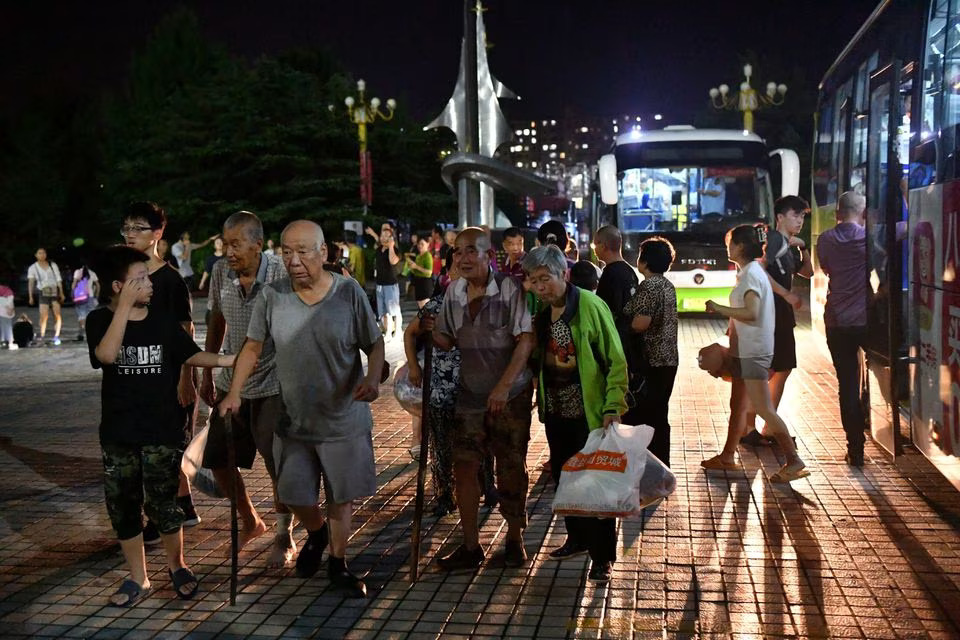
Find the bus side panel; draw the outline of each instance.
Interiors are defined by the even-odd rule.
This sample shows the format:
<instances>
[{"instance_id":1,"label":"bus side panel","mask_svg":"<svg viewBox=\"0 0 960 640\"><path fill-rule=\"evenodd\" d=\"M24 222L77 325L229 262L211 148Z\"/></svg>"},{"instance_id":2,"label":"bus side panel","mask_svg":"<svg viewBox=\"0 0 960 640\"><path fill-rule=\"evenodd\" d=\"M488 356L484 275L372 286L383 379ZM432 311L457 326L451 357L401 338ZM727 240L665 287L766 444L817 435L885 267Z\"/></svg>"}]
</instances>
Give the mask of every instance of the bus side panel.
<instances>
[{"instance_id":1,"label":"bus side panel","mask_svg":"<svg viewBox=\"0 0 960 640\"><path fill-rule=\"evenodd\" d=\"M943 358L945 340L942 313L944 293L941 288L942 282L944 247L946 243L936 240L944 237L942 230L946 212L943 199L944 187L938 186L933 188L914 190L910 195L909 263L908 268L910 287L906 304L908 310L909 344L915 344L913 391L911 395L912 437L915 445L926 455L942 455L945 450L953 450L953 446L940 437L943 426L949 423L951 401L941 397L940 375L948 376ZM937 440L945 447L938 452Z\"/></svg>"}]
</instances>

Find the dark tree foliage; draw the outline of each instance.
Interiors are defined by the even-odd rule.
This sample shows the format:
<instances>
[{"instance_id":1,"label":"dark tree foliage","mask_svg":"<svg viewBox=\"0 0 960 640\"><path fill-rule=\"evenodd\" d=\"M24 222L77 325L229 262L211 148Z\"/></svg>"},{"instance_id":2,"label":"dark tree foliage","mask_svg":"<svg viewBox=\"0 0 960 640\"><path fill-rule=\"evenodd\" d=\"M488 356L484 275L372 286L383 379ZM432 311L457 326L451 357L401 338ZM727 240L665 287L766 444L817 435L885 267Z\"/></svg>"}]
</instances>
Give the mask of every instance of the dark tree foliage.
<instances>
[{"instance_id":1,"label":"dark tree foliage","mask_svg":"<svg viewBox=\"0 0 960 640\"><path fill-rule=\"evenodd\" d=\"M228 215L243 208L259 214L269 235L276 238L285 224L300 217L316 220L336 239L345 221L362 219L356 127L347 118L342 98L355 94L355 81L324 49L294 50L252 61L237 59L203 37L196 15L182 8L163 18L142 50L134 55L123 91L82 104L30 110L0 129L0 273L25 266L37 244L68 244L73 237L85 237L88 246L114 242L122 210L129 202L146 199L160 202L170 216L168 238L189 230L196 239L215 233ZM418 227L456 218L455 200L441 182L439 154L443 140L436 132L424 132L404 114L402 103L393 120L371 126L369 145L374 165L374 200L369 222L390 218Z\"/></svg>"}]
</instances>

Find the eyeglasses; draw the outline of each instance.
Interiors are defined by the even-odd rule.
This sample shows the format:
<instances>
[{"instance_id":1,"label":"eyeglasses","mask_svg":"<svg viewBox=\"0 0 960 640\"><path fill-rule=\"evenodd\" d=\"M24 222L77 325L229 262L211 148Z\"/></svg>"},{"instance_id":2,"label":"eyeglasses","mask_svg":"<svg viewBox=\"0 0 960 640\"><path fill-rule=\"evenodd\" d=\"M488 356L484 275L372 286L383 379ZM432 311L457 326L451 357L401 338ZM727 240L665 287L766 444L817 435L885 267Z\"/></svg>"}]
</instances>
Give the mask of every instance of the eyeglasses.
<instances>
[{"instance_id":1,"label":"eyeglasses","mask_svg":"<svg viewBox=\"0 0 960 640\"><path fill-rule=\"evenodd\" d=\"M120 235L124 237L130 235L132 235L148 231L152 231L152 227L140 225L130 226L125 225L120 228Z\"/></svg>"}]
</instances>

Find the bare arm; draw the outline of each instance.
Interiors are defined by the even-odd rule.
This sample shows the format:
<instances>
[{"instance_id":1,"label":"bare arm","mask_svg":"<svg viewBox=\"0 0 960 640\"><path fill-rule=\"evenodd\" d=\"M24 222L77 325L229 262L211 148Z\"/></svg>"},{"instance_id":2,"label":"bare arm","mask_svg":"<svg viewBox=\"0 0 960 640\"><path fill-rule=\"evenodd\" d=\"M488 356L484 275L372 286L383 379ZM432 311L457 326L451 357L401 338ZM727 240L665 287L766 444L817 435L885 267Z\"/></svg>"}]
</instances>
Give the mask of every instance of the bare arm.
<instances>
[{"instance_id":1,"label":"bare arm","mask_svg":"<svg viewBox=\"0 0 960 640\"><path fill-rule=\"evenodd\" d=\"M379 395L379 383L382 373L385 357L385 350L384 341L381 336L373 345L368 353L368 369L366 375L354 392L353 397L355 401L370 402L376 400Z\"/></svg>"},{"instance_id":2,"label":"bare arm","mask_svg":"<svg viewBox=\"0 0 960 640\"><path fill-rule=\"evenodd\" d=\"M226 325L225 319L220 311L216 310L211 310L209 317L207 333L204 347L206 352L214 354L218 354L222 346ZM215 389L213 383L213 372L208 368L204 368L202 372L202 378L199 393L202 400L211 407L216 401Z\"/></svg>"},{"instance_id":3,"label":"bare arm","mask_svg":"<svg viewBox=\"0 0 960 640\"><path fill-rule=\"evenodd\" d=\"M814 271L810 252L805 248L801 248L801 252L802 262L796 274L808 279L812 277Z\"/></svg>"},{"instance_id":4,"label":"bare arm","mask_svg":"<svg viewBox=\"0 0 960 640\"><path fill-rule=\"evenodd\" d=\"M236 356L232 355L222 355L201 351L190 357L186 362L192 366L204 368L207 371L216 367L234 367Z\"/></svg>"},{"instance_id":5,"label":"bare arm","mask_svg":"<svg viewBox=\"0 0 960 640\"><path fill-rule=\"evenodd\" d=\"M641 333L646 331L649 327L652 321L651 316L641 315L635 315L631 322L631 329L636 332Z\"/></svg>"},{"instance_id":6,"label":"bare arm","mask_svg":"<svg viewBox=\"0 0 960 640\"><path fill-rule=\"evenodd\" d=\"M106 332L100 342L95 349L95 354L100 363L104 365L109 365L114 363L121 348L127 322L133 305L118 305L117 309L114 311L113 318Z\"/></svg>"},{"instance_id":7,"label":"bare arm","mask_svg":"<svg viewBox=\"0 0 960 640\"><path fill-rule=\"evenodd\" d=\"M752 322L759 316L760 310L760 296L753 290L747 292L744 298L745 307L731 307L717 304L712 301L708 301L707 306L707 311L721 314L731 319L746 322Z\"/></svg>"},{"instance_id":8,"label":"bare arm","mask_svg":"<svg viewBox=\"0 0 960 640\"><path fill-rule=\"evenodd\" d=\"M391 265L397 265L400 261L400 256L396 253L395 246L395 242L391 242L388 246L388 255L389 261Z\"/></svg>"},{"instance_id":9,"label":"bare arm","mask_svg":"<svg viewBox=\"0 0 960 640\"><path fill-rule=\"evenodd\" d=\"M263 342L257 341L247 338L240 352L236 357L234 374L229 392L221 402L219 408L221 416L225 415L227 411L238 409L241 401L240 394L244 385L255 369L263 348Z\"/></svg>"},{"instance_id":10,"label":"bare arm","mask_svg":"<svg viewBox=\"0 0 960 640\"><path fill-rule=\"evenodd\" d=\"M533 332L527 332L520 335L509 363L497 384L491 392L488 398L487 409L495 415L501 412L507 403L510 389L516 379L528 365L529 359L536 345L536 340Z\"/></svg>"}]
</instances>

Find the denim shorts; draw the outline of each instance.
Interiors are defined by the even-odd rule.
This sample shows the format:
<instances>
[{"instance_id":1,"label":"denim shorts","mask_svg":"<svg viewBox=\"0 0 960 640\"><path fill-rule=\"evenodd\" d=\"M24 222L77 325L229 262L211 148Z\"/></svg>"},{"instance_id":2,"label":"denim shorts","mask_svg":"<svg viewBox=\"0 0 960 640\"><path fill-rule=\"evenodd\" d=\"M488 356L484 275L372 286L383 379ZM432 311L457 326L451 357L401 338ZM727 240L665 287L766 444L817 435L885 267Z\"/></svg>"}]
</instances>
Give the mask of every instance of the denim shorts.
<instances>
[{"instance_id":1,"label":"denim shorts","mask_svg":"<svg viewBox=\"0 0 960 640\"><path fill-rule=\"evenodd\" d=\"M380 317L388 315L400 317L401 313L399 293L399 285L395 284L391 285L376 285L376 293L377 313Z\"/></svg>"}]
</instances>

